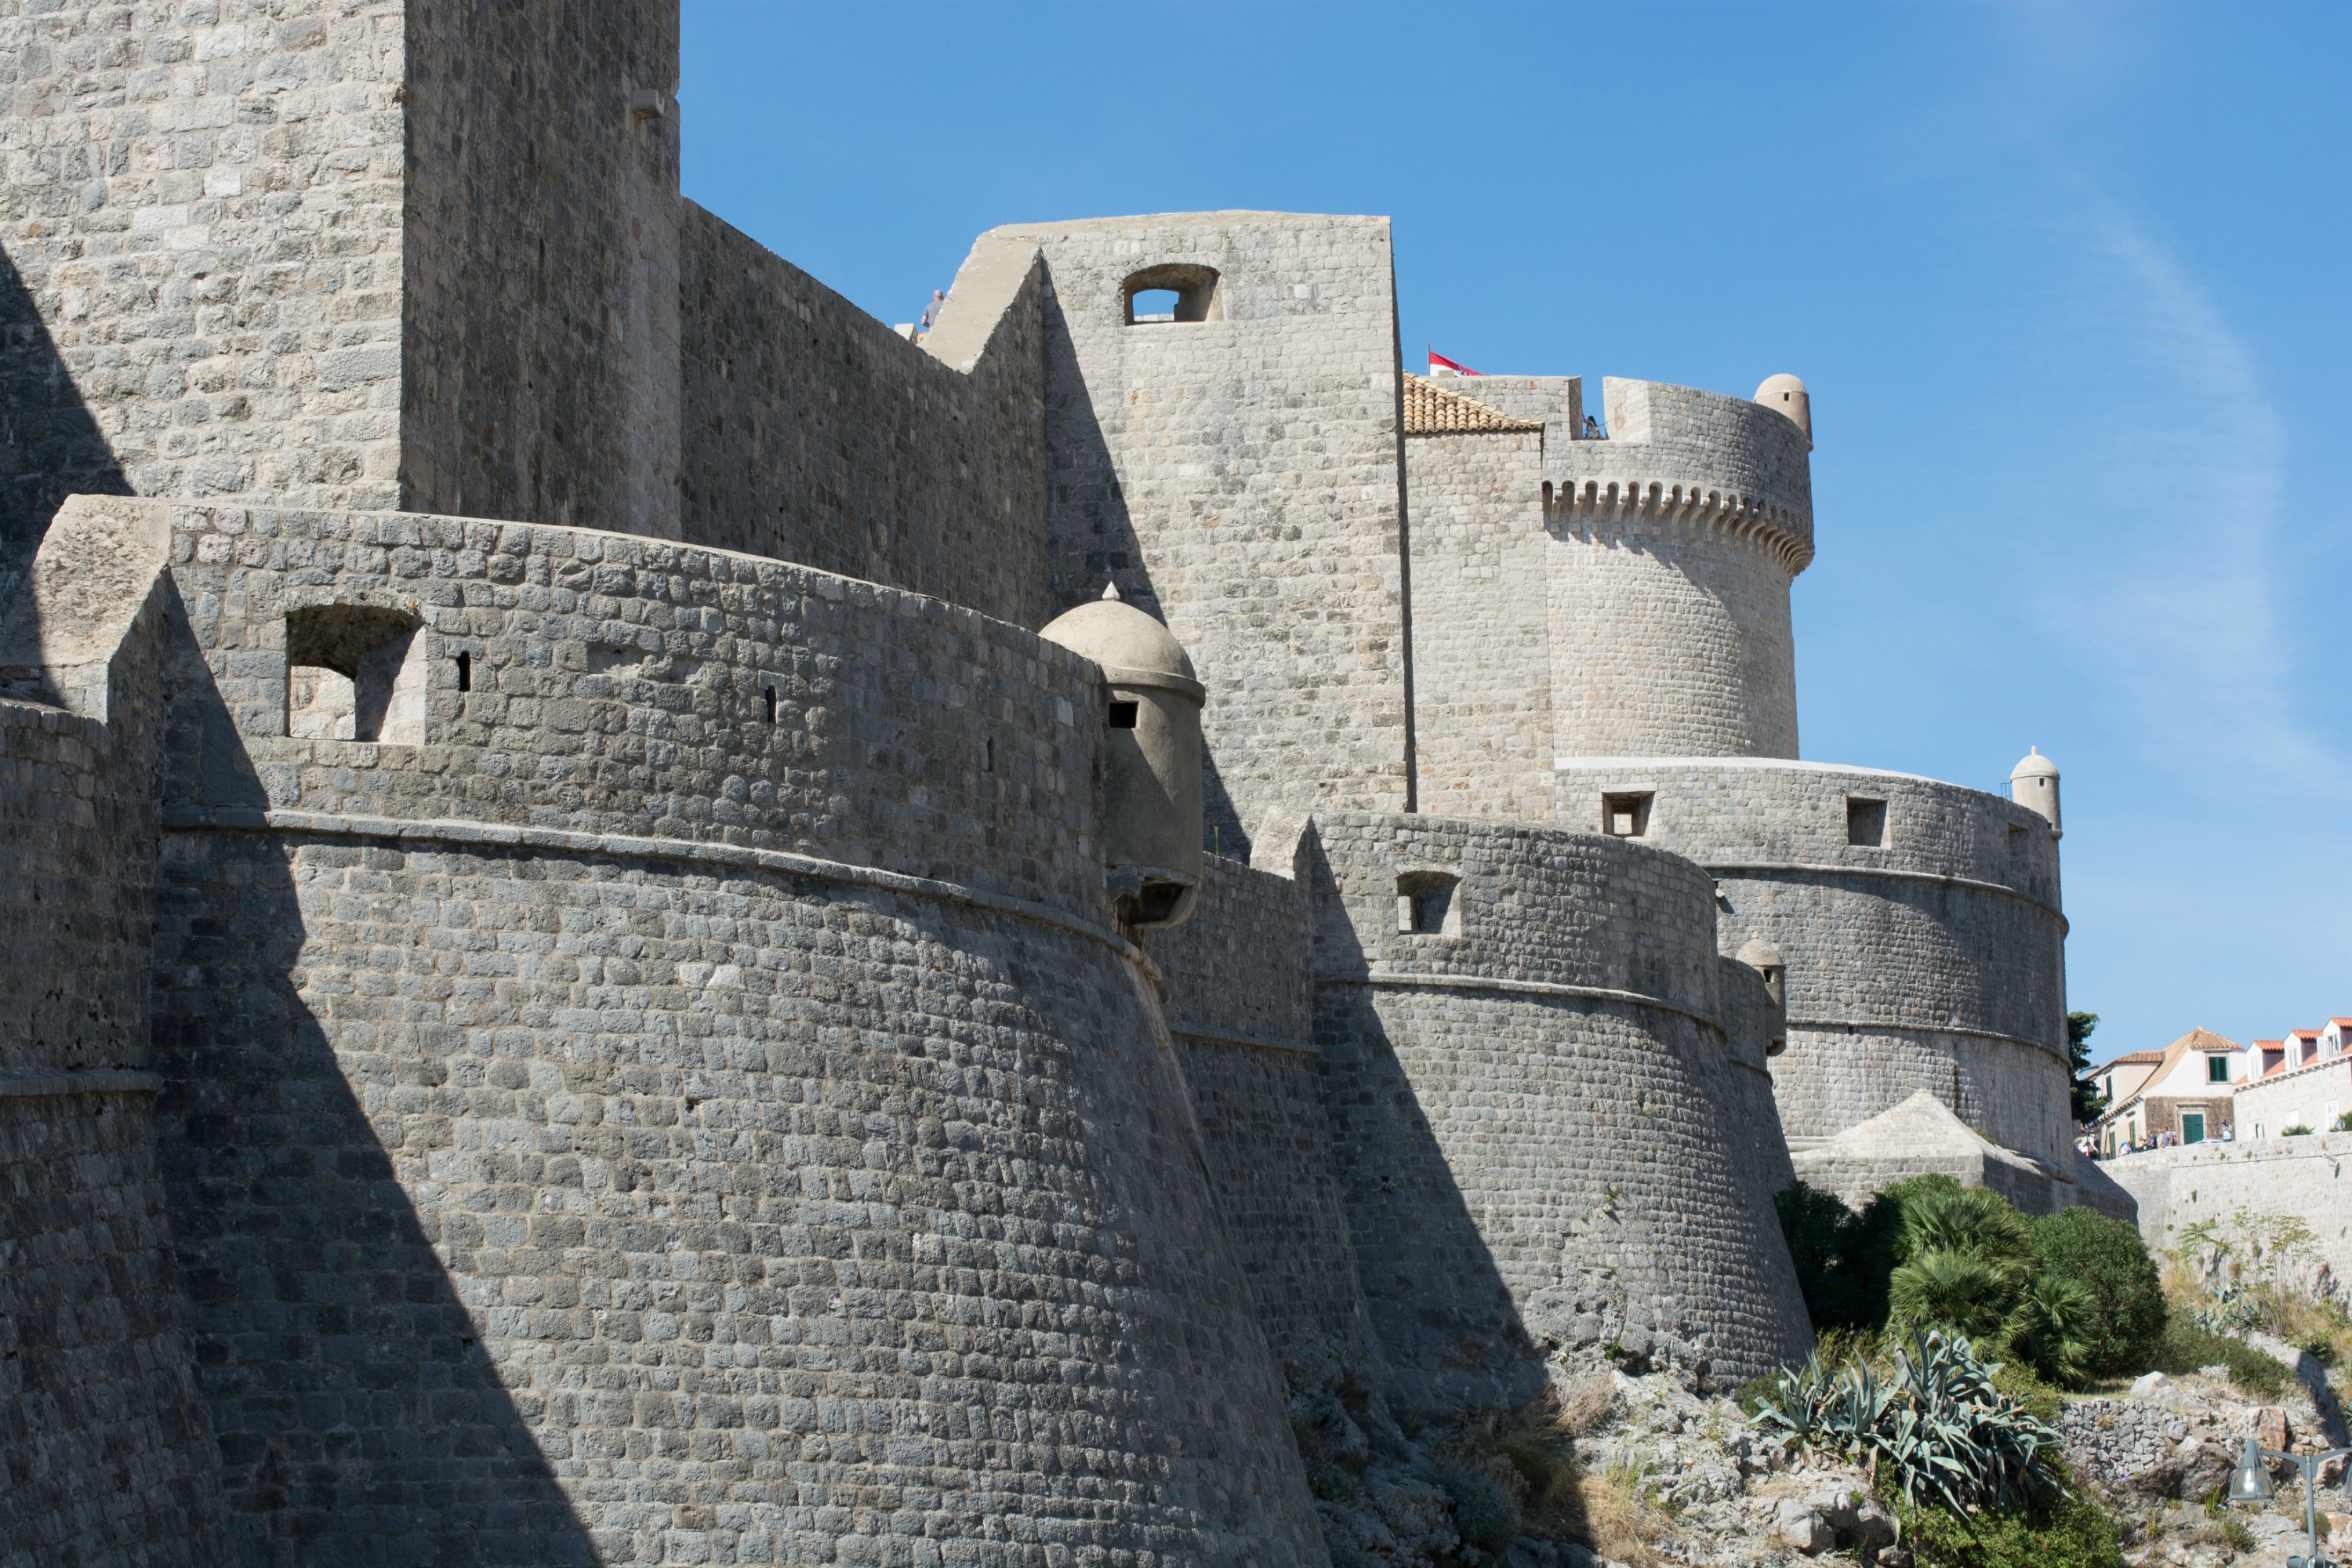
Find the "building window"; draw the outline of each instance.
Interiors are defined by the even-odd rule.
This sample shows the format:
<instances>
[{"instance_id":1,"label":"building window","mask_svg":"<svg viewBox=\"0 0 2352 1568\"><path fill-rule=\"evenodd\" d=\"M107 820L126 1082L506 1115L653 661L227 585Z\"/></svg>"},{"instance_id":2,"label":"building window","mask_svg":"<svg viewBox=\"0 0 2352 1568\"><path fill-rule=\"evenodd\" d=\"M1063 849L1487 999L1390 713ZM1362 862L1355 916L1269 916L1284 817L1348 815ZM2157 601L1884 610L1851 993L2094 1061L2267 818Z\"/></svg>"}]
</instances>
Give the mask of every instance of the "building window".
<instances>
[{"instance_id":1,"label":"building window","mask_svg":"<svg viewBox=\"0 0 2352 1568\"><path fill-rule=\"evenodd\" d=\"M1457 935L1461 932L1457 877L1444 872L1418 871L1399 874L1397 884L1398 928L1401 934L1427 934Z\"/></svg>"},{"instance_id":2,"label":"building window","mask_svg":"<svg viewBox=\"0 0 2352 1568\"><path fill-rule=\"evenodd\" d=\"M403 612L366 605L331 605L296 609L287 613L287 735L297 738L423 744L425 678L419 619Z\"/></svg>"},{"instance_id":3,"label":"building window","mask_svg":"<svg viewBox=\"0 0 2352 1568\"><path fill-rule=\"evenodd\" d=\"M1138 728L1139 706L1136 700L1112 700L1108 704L1108 728L1133 731Z\"/></svg>"},{"instance_id":4,"label":"building window","mask_svg":"<svg viewBox=\"0 0 2352 1568\"><path fill-rule=\"evenodd\" d=\"M2229 1081L2229 1067L2227 1058L2219 1054L2208 1057L2208 1082L2221 1083Z\"/></svg>"},{"instance_id":5,"label":"building window","mask_svg":"<svg viewBox=\"0 0 2352 1568\"><path fill-rule=\"evenodd\" d=\"M1646 836L1654 793L1605 794L1602 802L1602 832L1622 837L1642 837Z\"/></svg>"},{"instance_id":6,"label":"building window","mask_svg":"<svg viewBox=\"0 0 2352 1568\"><path fill-rule=\"evenodd\" d=\"M1127 278L1121 289L1123 320L1130 326L1210 321L1225 319L1219 275L1213 268L1192 264L1171 264L1146 268Z\"/></svg>"},{"instance_id":7,"label":"building window","mask_svg":"<svg viewBox=\"0 0 2352 1568\"><path fill-rule=\"evenodd\" d=\"M1885 839L1886 805L1885 800L1850 795L1847 800L1848 843L1852 846L1884 847Z\"/></svg>"}]
</instances>

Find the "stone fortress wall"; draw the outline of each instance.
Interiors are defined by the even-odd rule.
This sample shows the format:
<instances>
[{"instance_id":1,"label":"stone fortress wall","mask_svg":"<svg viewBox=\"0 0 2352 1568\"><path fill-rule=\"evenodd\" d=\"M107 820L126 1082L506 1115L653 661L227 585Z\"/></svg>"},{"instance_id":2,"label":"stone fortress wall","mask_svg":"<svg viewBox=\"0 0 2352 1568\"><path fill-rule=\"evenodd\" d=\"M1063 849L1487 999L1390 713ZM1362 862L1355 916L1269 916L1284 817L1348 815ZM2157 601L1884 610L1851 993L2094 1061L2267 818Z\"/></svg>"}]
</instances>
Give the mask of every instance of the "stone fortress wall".
<instances>
[{"instance_id":1,"label":"stone fortress wall","mask_svg":"<svg viewBox=\"0 0 2352 1568\"><path fill-rule=\"evenodd\" d=\"M1373 1319L1410 1405L1445 1407L1527 1398L1541 1383L1546 1347L1611 1341L1643 1353L1675 1354L1734 1382L1802 1354L1804 1310L1765 1186L1755 1182L1735 1117L1754 1104L1726 1101L1727 1056L1760 1059L1764 1040L1732 1041L1725 1019L1710 881L1685 859L1601 836L1415 815L1325 814L1317 817L1312 864L1318 907L1316 1032L1324 1058L1332 1143ZM1407 922L1400 885L1445 904ZM1431 1278L1465 1281L1439 1303L1423 1288Z\"/></svg>"},{"instance_id":2,"label":"stone fortress wall","mask_svg":"<svg viewBox=\"0 0 2352 1568\"><path fill-rule=\"evenodd\" d=\"M1605 437L1587 438L1579 379L1482 375L1433 382L1454 430L1408 431L1413 599L1445 612L1413 625L1420 798L1434 812L1551 820L1570 830L1623 833L1698 861L1717 878L1724 952L1760 939L1786 959L1787 1050L1770 1065L1784 1133L1800 1149L1832 1138L1927 1088L1967 1121L2066 1184L2074 1161L2067 1102L2063 941L2054 822L2025 803L1906 775L1798 762L1789 588L1812 554L1810 410L1611 377ZM1546 755L1553 796L1539 814L1527 807L1538 752ZM1530 494L1528 425L1540 425L1539 488Z\"/></svg>"},{"instance_id":3,"label":"stone fortress wall","mask_svg":"<svg viewBox=\"0 0 2352 1568\"><path fill-rule=\"evenodd\" d=\"M2055 837L2008 802L1895 776L1757 761L1796 752L1787 584L1811 552L1806 431L1779 408L1653 384L1610 382L1610 439L1582 440L1580 382L1489 377L1468 428L1424 432L1408 421L1387 219L1224 212L1008 226L980 237L933 331L912 342L677 195L676 11L647 0L490 16L419 0L167 3L0 20L22 66L1 135L9 566L0 569L0 827L32 874L0 890L16 965L0 1047L0 1259L6 1259L3 1526L26 1562L184 1562L402 1552L436 1561L1321 1561L1286 1401L1338 1390L1366 1425L1486 1412L1534 1388L1546 1354L1594 1340L1740 1377L1802 1352L1805 1318L1769 1200L1792 1171L1783 1123L1826 1131L1924 1081L2035 1153L2034 1074L1992 1082L2058 995ZM1198 884L1172 930L1122 924L1107 785L1125 688L1045 624L1109 584L1176 633L1207 689ZM1848 795L1885 794L1889 849L1832 843ZM1587 796L1649 780L1638 829L1622 835Z\"/></svg>"},{"instance_id":4,"label":"stone fortress wall","mask_svg":"<svg viewBox=\"0 0 2352 1568\"><path fill-rule=\"evenodd\" d=\"M1391 241L1386 218L1217 212L997 228L989 239L1036 245L1050 271L1045 338L1053 598L1059 606L1096 596L1108 578L1128 600L1158 616L1192 653L1210 690L1203 721L1212 771L1205 805L1215 847L1244 858L1266 817L1331 805L1397 809L1409 801L1405 567L1400 556L1399 378ZM1176 321L1128 324L1129 290L1151 286L1190 289Z\"/></svg>"},{"instance_id":5,"label":"stone fortress wall","mask_svg":"<svg viewBox=\"0 0 2352 1568\"><path fill-rule=\"evenodd\" d=\"M1561 824L1600 828L1606 800L1644 801L1644 840L1695 860L1716 877L1726 949L1760 938L1788 957L1788 1051L1772 1064L1784 1131L1798 1148L1833 1135L1927 1088L1996 1142L2063 1172L2072 1162L2057 844L2045 819L2024 805L1979 791L1887 772L1769 759L1563 759L1557 773ZM1876 809L1875 842L1854 843Z\"/></svg>"},{"instance_id":6,"label":"stone fortress wall","mask_svg":"<svg viewBox=\"0 0 2352 1568\"><path fill-rule=\"evenodd\" d=\"M150 1111L159 1084L149 1037L149 964L155 910L158 770L164 753L163 637L168 608L152 553L135 540L107 549L52 552L51 569L0 604L0 942L10 955L0 974L0 1563L214 1561L226 1549L215 1453L198 1395Z\"/></svg>"},{"instance_id":7,"label":"stone fortress wall","mask_svg":"<svg viewBox=\"0 0 2352 1568\"><path fill-rule=\"evenodd\" d=\"M1517 590L1544 589L1555 749L1558 755L1796 755L1799 750L1789 584L1813 554L1808 437L1785 416L1748 400L1662 384L1607 378L1605 439L1585 439L1580 378L1483 376L1458 384L1480 403L1544 427L1541 492L1545 572Z\"/></svg>"}]
</instances>

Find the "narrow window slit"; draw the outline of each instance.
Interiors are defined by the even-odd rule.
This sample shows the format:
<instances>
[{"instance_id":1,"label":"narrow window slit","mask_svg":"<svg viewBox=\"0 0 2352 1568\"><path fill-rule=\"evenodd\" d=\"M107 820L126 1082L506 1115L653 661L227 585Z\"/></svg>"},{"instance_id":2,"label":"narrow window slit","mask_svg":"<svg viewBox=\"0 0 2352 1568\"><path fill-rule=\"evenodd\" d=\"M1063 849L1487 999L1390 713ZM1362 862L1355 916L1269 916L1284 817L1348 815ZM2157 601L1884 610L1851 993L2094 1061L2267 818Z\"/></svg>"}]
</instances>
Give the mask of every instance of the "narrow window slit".
<instances>
[{"instance_id":1,"label":"narrow window slit","mask_svg":"<svg viewBox=\"0 0 2352 1568\"><path fill-rule=\"evenodd\" d=\"M469 652L460 651L456 657L457 689L461 692L469 692L471 689L471 659Z\"/></svg>"}]
</instances>

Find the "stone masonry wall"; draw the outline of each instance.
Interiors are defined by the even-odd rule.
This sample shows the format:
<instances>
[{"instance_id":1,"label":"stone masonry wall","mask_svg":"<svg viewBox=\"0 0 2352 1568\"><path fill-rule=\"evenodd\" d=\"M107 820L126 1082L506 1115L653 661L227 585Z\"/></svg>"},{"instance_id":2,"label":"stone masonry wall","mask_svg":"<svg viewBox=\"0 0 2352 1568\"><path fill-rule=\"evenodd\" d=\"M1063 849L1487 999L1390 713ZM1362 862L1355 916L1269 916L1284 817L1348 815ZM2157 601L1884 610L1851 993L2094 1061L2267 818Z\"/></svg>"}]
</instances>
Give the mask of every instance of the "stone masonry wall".
<instances>
[{"instance_id":1,"label":"stone masonry wall","mask_svg":"<svg viewBox=\"0 0 2352 1568\"><path fill-rule=\"evenodd\" d=\"M689 202L683 216L684 532L688 538L913 589L1034 628L1053 615L1046 585L1041 268L1024 263L1010 298L975 299L991 282L969 264L952 293L950 311L993 311L992 331L974 329L982 344L969 369L944 363Z\"/></svg>"},{"instance_id":2,"label":"stone masonry wall","mask_svg":"<svg viewBox=\"0 0 2352 1568\"><path fill-rule=\"evenodd\" d=\"M1789 584L1811 555L1811 508L1806 438L1790 420L1752 402L1692 388L1609 378L1607 439L1583 439L1581 384L1573 378L1479 377L1469 395L1516 417L1543 420L1544 524L1559 546L1548 555L1554 740L1560 756L1738 755L1796 756L1798 744Z\"/></svg>"},{"instance_id":3,"label":"stone masonry wall","mask_svg":"<svg viewBox=\"0 0 2352 1568\"><path fill-rule=\"evenodd\" d=\"M1094 826L1095 669L1024 631L932 600L748 557L625 536L401 514L310 514L105 501L126 526L165 513L185 631L173 662L175 752L156 959L162 1166L225 1489L247 1550L265 1555L400 1538L448 1561L722 1562L898 1557L997 1541L1011 1563L1097 1552L1205 1560L1319 1561L1316 1521L1248 1286L1223 1237L1206 1156L1150 993L1105 918ZM417 616L430 677L422 746L284 737L287 611L339 605Z\"/></svg>"},{"instance_id":4,"label":"stone masonry wall","mask_svg":"<svg viewBox=\"0 0 2352 1568\"><path fill-rule=\"evenodd\" d=\"M323 514L106 500L115 509L164 508L173 527L174 574L193 631L180 650L172 807L182 821L248 820L237 814L269 810L343 818L436 819L488 842L617 834L844 861L891 874L943 879L1096 920L1104 899L1092 828L1097 676L1079 657L965 608L773 562L623 535L407 514ZM389 608L424 622L427 743L411 747L286 736L287 612L331 605ZM466 655L470 689L459 690L458 655Z\"/></svg>"},{"instance_id":5,"label":"stone masonry wall","mask_svg":"<svg viewBox=\"0 0 2352 1568\"><path fill-rule=\"evenodd\" d=\"M2242 1216L2290 1216L2303 1220L2314 1233L2296 1284L2339 1292L2352 1280L2352 1179L2345 1173L2352 1160L2352 1134L2323 1132L2291 1137L2246 1138L2154 1150L2100 1162L2095 1169L2126 1191L2137 1205L2137 1222L2150 1248L2160 1253L2180 1246L2185 1230L2209 1222L2244 1256L2249 1239Z\"/></svg>"},{"instance_id":6,"label":"stone masonry wall","mask_svg":"<svg viewBox=\"0 0 2352 1568\"><path fill-rule=\"evenodd\" d=\"M1552 630L1545 588L1549 543L1544 531L1540 491L1543 436L1531 433L1412 436L1405 440L1413 605L1414 731L1420 809L1433 814L1543 821L1552 811Z\"/></svg>"},{"instance_id":7,"label":"stone masonry wall","mask_svg":"<svg viewBox=\"0 0 2352 1568\"><path fill-rule=\"evenodd\" d=\"M121 5L79 3L9 8L0 25L0 386L9 438L0 445L0 580L20 569L62 497L79 491L207 496L260 490L328 506L389 507L396 501L400 351L402 6L394 0L165 0Z\"/></svg>"},{"instance_id":8,"label":"stone masonry wall","mask_svg":"<svg viewBox=\"0 0 2352 1568\"><path fill-rule=\"evenodd\" d=\"M1348 1219L1330 1165L1312 1029L1311 922L1308 890L1297 881L1209 855L1198 903L1186 924L1152 935L1153 955L1169 992L1165 1011L1201 1130L1227 1239L1242 1267L1270 1346L1297 1386L1316 1381L1316 1369L1333 1363L1378 1385L1378 1352L1349 1237Z\"/></svg>"},{"instance_id":9,"label":"stone masonry wall","mask_svg":"<svg viewBox=\"0 0 2352 1568\"><path fill-rule=\"evenodd\" d=\"M1051 465L1052 585L1056 608L1100 595L1106 580L1170 626L1208 683L1206 816L1224 853L1242 856L1268 816L1315 806L1402 807L1411 793L1399 432L1401 391L1387 219L1257 213L1214 213L1007 226L992 237L1039 245L1052 274L1046 310L1046 432ZM1123 285L1139 271L1173 266L1213 270L1217 294L1208 320L1126 325Z\"/></svg>"},{"instance_id":10,"label":"stone masonry wall","mask_svg":"<svg viewBox=\"0 0 2352 1568\"><path fill-rule=\"evenodd\" d=\"M149 1110L153 1084L144 1073L81 1073L41 1079L0 1074L0 1566L34 1568L66 1563L94 1568L206 1568L226 1559L226 1531L215 1449L186 1342L186 1306L170 1247Z\"/></svg>"},{"instance_id":11,"label":"stone masonry wall","mask_svg":"<svg viewBox=\"0 0 2352 1568\"><path fill-rule=\"evenodd\" d=\"M0 700L0 1565L204 1563L216 1561L225 1542L216 1464L184 1334L185 1303L168 1245L152 1131L149 1010L163 697L160 653L167 606L157 583L163 554L153 533L119 548L68 512L50 532L38 568L0 600L0 690L41 700Z\"/></svg>"},{"instance_id":12,"label":"stone masonry wall","mask_svg":"<svg viewBox=\"0 0 2352 1568\"><path fill-rule=\"evenodd\" d=\"M1786 961L1790 1050L1772 1064L1780 1116L1791 1139L1826 1138L1927 1088L1996 1142L2063 1170L2072 1141L2065 1109L2063 937L2056 842L2039 816L1999 796L1902 774L1782 762L1680 762L1663 759L1560 765L1559 820L1597 825L1604 794L1649 793L1646 841L1698 860L1720 880L1722 940L1727 952L1756 937L1778 945ZM1856 797L1885 802L1884 844L1849 843L1849 802Z\"/></svg>"},{"instance_id":13,"label":"stone masonry wall","mask_svg":"<svg viewBox=\"0 0 2352 1568\"><path fill-rule=\"evenodd\" d=\"M1608 838L1425 816L1319 816L1318 1039L1326 1059L1326 1103L1367 1298L1408 1408L1499 1403L1539 1384L1543 1346L1611 1340L1637 1352L1704 1363L1710 1375L1738 1379L1801 1353L1808 1332L1792 1268L1765 1193L1749 1177L1717 1088L1725 1050L1710 882L1689 862ZM1456 874L1455 911L1437 932L1399 931L1398 877Z\"/></svg>"},{"instance_id":14,"label":"stone masonry wall","mask_svg":"<svg viewBox=\"0 0 2352 1568\"><path fill-rule=\"evenodd\" d=\"M450 0L408 0L404 12L406 146L398 343L385 346L400 374L400 506L405 510L545 521L664 537L678 536L681 407L677 71L678 12L670 0L600 0L553 6L484 6ZM633 113L631 94L656 93L659 113Z\"/></svg>"},{"instance_id":15,"label":"stone masonry wall","mask_svg":"<svg viewBox=\"0 0 2352 1568\"><path fill-rule=\"evenodd\" d=\"M1315 1518L1245 1283L1228 1258L1181 1090L1130 965L1103 940L959 899L696 862L674 851L600 855L425 840L391 824L378 835L175 831L159 955L160 1121L173 1220L196 1309L197 1359L243 1540L257 1553L405 1539L449 1562L693 1563L1059 1559L1320 1562Z\"/></svg>"}]
</instances>

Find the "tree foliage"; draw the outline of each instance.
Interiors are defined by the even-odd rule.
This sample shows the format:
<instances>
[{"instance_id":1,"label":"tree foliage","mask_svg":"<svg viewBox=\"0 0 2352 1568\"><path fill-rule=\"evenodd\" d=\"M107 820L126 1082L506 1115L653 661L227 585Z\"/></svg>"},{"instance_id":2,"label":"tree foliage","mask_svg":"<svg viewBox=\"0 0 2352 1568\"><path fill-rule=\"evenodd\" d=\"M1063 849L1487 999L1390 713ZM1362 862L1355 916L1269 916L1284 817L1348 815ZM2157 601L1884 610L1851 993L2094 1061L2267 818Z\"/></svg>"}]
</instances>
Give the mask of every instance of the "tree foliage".
<instances>
[{"instance_id":1,"label":"tree foliage","mask_svg":"<svg viewBox=\"0 0 2352 1568\"><path fill-rule=\"evenodd\" d=\"M1966 1337L1979 1352L2011 1359L2048 1384L2074 1387L2096 1372L2142 1368L2164 1328L2163 1299L2156 1268L2136 1229L2080 1209L2041 1220L2030 1220L1997 1194L1935 1173L1892 1184L1858 1213L1831 1195L1798 1184L1779 1195L1779 1210L1817 1333L1846 1329L1945 1330Z\"/></svg>"},{"instance_id":2,"label":"tree foliage","mask_svg":"<svg viewBox=\"0 0 2352 1568\"><path fill-rule=\"evenodd\" d=\"M2100 1091L2095 1082L2085 1077L2092 1064L2087 1044L2099 1021L2098 1014L2075 1010L2066 1015L2072 1078L2072 1116L2076 1122L2088 1125L2108 1108L2109 1097Z\"/></svg>"}]
</instances>

